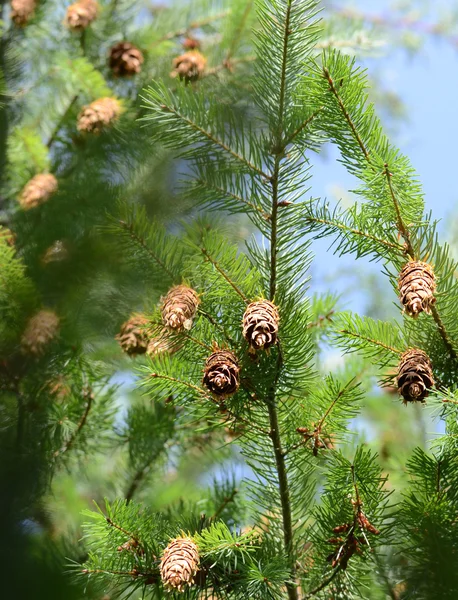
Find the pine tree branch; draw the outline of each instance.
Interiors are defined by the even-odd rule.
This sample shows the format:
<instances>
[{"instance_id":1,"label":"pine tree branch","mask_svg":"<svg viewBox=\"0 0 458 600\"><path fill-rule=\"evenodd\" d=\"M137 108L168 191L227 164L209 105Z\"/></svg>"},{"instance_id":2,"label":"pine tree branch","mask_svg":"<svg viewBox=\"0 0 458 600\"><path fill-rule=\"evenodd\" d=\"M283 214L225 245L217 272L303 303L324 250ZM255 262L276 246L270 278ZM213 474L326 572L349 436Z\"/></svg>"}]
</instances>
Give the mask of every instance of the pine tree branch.
<instances>
[{"instance_id":1,"label":"pine tree branch","mask_svg":"<svg viewBox=\"0 0 458 600\"><path fill-rule=\"evenodd\" d=\"M323 109L325 107L321 107L315 111L288 136L284 143L285 148L289 144L293 142L296 137L314 120Z\"/></svg>"},{"instance_id":2,"label":"pine tree branch","mask_svg":"<svg viewBox=\"0 0 458 600\"><path fill-rule=\"evenodd\" d=\"M225 339L231 346L235 346L236 344L234 340L227 333L224 328L222 324L218 323L213 317L213 316L208 313L201 308L199 306L198 311L198 313L202 315L205 318L216 328L222 333Z\"/></svg>"},{"instance_id":3,"label":"pine tree branch","mask_svg":"<svg viewBox=\"0 0 458 600\"><path fill-rule=\"evenodd\" d=\"M186 381L175 378L174 377L158 373L153 373L148 376L151 378L155 378L167 380L173 383L181 385L187 387L196 391L203 397L210 398L209 394L202 389Z\"/></svg>"},{"instance_id":4,"label":"pine tree branch","mask_svg":"<svg viewBox=\"0 0 458 600\"><path fill-rule=\"evenodd\" d=\"M327 313L326 314L321 316L315 321L308 324L307 325L307 329L318 328L320 328L323 322L326 321L332 322L332 317L335 313L335 312L334 308Z\"/></svg>"},{"instance_id":5,"label":"pine tree branch","mask_svg":"<svg viewBox=\"0 0 458 600\"><path fill-rule=\"evenodd\" d=\"M56 458L67 452L71 449L80 433L87 421L88 416L93 405L94 399L94 395L90 389L84 394L87 400L84 412L80 419L76 428L73 433L61 449L54 452L54 458Z\"/></svg>"},{"instance_id":6,"label":"pine tree branch","mask_svg":"<svg viewBox=\"0 0 458 600\"><path fill-rule=\"evenodd\" d=\"M201 252L227 282L242 299L247 305L249 302L247 298L240 289L231 279L223 269L219 265L216 260L213 259L206 249L202 247Z\"/></svg>"},{"instance_id":7,"label":"pine tree branch","mask_svg":"<svg viewBox=\"0 0 458 600\"><path fill-rule=\"evenodd\" d=\"M155 41L151 47L152 48L156 46L165 41L171 40L175 38L184 36L188 35L191 30L195 29L199 29L216 21L222 19L231 14L231 10L227 10L216 14L197 21L193 22L186 27L181 28L167 33L158 40Z\"/></svg>"},{"instance_id":8,"label":"pine tree branch","mask_svg":"<svg viewBox=\"0 0 458 600\"><path fill-rule=\"evenodd\" d=\"M199 177L196 182L207 189L211 191L215 191L224 194L230 198L247 206L256 211L261 215L264 220L269 220L271 216L253 203L249 201L238 195L218 186L211 184L205 180Z\"/></svg>"},{"instance_id":9,"label":"pine tree branch","mask_svg":"<svg viewBox=\"0 0 458 600\"><path fill-rule=\"evenodd\" d=\"M315 588L303 595L302 600L306 600L309 598L311 598L327 587L334 579L340 571L340 566L337 566L336 568L331 575Z\"/></svg>"},{"instance_id":10,"label":"pine tree branch","mask_svg":"<svg viewBox=\"0 0 458 600\"><path fill-rule=\"evenodd\" d=\"M139 544L140 542L138 538L138 537L126 530L121 526L114 522L111 518L107 516L105 519L107 523L107 524L121 532L127 537L130 539L134 540Z\"/></svg>"},{"instance_id":11,"label":"pine tree branch","mask_svg":"<svg viewBox=\"0 0 458 600\"><path fill-rule=\"evenodd\" d=\"M129 486L125 495L126 502L129 503L133 498L140 484L148 473L151 468L153 461L148 461L145 465L136 472Z\"/></svg>"},{"instance_id":12,"label":"pine tree branch","mask_svg":"<svg viewBox=\"0 0 458 600\"><path fill-rule=\"evenodd\" d=\"M56 126L48 140L46 146L50 149L54 142L68 115L72 109L77 100L79 96L77 93L72 99L69 104L67 108L58 122Z\"/></svg>"},{"instance_id":13,"label":"pine tree branch","mask_svg":"<svg viewBox=\"0 0 458 600\"><path fill-rule=\"evenodd\" d=\"M232 39L231 44L226 55L225 62L228 65L237 48L237 44L239 43L242 33L249 15L252 9L253 5L253 0L248 0L244 11L236 31L233 35Z\"/></svg>"},{"instance_id":14,"label":"pine tree branch","mask_svg":"<svg viewBox=\"0 0 458 600\"><path fill-rule=\"evenodd\" d=\"M215 512L210 519L214 521L219 518L219 517L228 504L229 504L234 501L234 499L238 491L235 487L230 495L230 496L225 497L223 501L216 511Z\"/></svg>"},{"instance_id":15,"label":"pine tree branch","mask_svg":"<svg viewBox=\"0 0 458 600\"><path fill-rule=\"evenodd\" d=\"M378 340L373 339L362 335L352 331L344 330L340 330L336 333L340 333L352 337L366 341L374 345L377 345L398 355L400 355L404 352L391 346L385 344Z\"/></svg>"},{"instance_id":16,"label":"pine tree branch","mask_svg":"<svg viewBox=\"0 0 458 600\"><path fill-rule=\"evenodd\" d=\"M174 108L165 104L161 104L160 110L173 114L192 129L202 135L206 140L210 141L221 149L230 156L256 173L265 179L270 181L270 175L264 172L264 171L253 164L244 156L240 154L220 139L184 115Z\"/></svg>"},{"instance_id":17,"label":"pine tree branch","mask_svg":"<svg viewBox=\"0 0 458 600\"><path fill-rule=\"evenodd\" d=\"M342 390L340 390L336 397L332 401L326 411L322 418L314 425L317 430L321 430L322 426L334 407L335 407L337 403L342 397L355 380L355 377L346 384Z\"/></svg>"}]
</instances>

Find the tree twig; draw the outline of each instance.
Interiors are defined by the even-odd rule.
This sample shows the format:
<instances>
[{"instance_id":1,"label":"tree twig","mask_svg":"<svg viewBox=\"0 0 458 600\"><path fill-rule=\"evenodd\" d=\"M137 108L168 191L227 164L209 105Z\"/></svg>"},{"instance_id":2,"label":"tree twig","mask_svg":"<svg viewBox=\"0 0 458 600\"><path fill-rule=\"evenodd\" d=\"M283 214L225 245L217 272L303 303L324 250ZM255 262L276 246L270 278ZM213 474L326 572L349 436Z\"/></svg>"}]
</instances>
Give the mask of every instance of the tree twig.
<instances>
[{"instance_id":1,"label":"tree twig","mask_svg":"<svg viewBox=\"0 0 458 600\"><path fill-rule=\"evenodd\" d=\"M87 399L85 409L80 419L76 428L73 433L61 449L54 452L54 457L56 458L61 455L69 451L72 447L80 433L87 421L88 416L93 404L94 399L94 395L91 389L89 389L85 392L85 396Z\"/></svg>"}]
</instances>

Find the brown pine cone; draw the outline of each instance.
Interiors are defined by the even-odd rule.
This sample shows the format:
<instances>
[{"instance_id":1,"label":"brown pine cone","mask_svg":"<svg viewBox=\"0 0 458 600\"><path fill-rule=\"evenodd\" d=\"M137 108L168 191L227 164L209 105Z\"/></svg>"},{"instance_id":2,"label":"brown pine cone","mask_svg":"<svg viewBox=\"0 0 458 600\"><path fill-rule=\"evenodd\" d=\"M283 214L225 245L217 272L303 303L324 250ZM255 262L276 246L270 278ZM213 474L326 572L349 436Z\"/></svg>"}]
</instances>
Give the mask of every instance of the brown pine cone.
<instances>
[{"instance_id":1,"label":"brown pine cone","mask_svg":"<svg viewBox=\"0 0 458 600\"><path fill-rule=\"evenodd\" d=\"M144 58L141 51L129 42L118 42L110 49L109 66L114 74L121 77L134 75L140 73Z\"/></svg>"},{"instance_id":2,"label":"brown pine cone","mask_svg":"<svg viewBox=\"0 0 458 600\"><path fill-rule=\"evenodd\" d=\"M36 207L46 202L58 189L58 182L54 175L47 173L43 173L34 176L24 187L19 198L19 202L22 208L26 210Z\"/></svg>"},{"instance_id":3,"label":"brown pine cone","mask_svg":"<svg viewBox=\"0 0 458 600\"><path fill-rule=\"evenodd\" d=\"M161 579L165 587L170 590L177 590L182 593L187 586L191 586L194 582L194 578L197 573L199 566L199 555L198 548L194 541L188 537L172 539L165 550L161 559L160 568Z\"/></svg>"},{"instance_id":4,"label":"brown pine cone","mask_svg":"<svg viewBox=\"0 0 458 600\"><path fill-rule=\"evenodd\" d=\"M174 70L170 73L171 77L177 77L188 82L193 82L199 79L204 72L206 65L206 59L198 50L193 50L176 57L173 61Z\"/></svg>"},{"instance_id":5,"label":"brown pine cone","mask_svg":"<svg viewBox=\"0 0 458 600\"><path fill-rule=\"evenodd\" d=\"M231 351L225 350L216 350L206 360L204 371L203 383L213 395L223 398L233 395L238 390L239 384L239 376L240 368L236 356Z\"/></svg>"},{"instance_id":6,"label":"brown pine cone","mask_svg":"<svg viewBox=\"0 0 458 600\"><path fill-rule=\"evenodd\" d=\"M33 17L37 4L36 0L11 0L11 18L16 26L22 26L26 25L29 20Z\"/></svg>"},{"instance_id":7,"label":"brown pine cone","mask_svg":"<svg viewBox=\"0 0 458 600\"><path fill-rule=\"evenodd\" d=\"M190 330L200 301L197 293L190 287L183 285L179 285L171 288L163 300L161 310L163 322L166 327L179 332L183 329Z\"/></svg>"},{"instance_id":8,"label":"brown pine cone","mask_svg":"<svg viewBox=\"0 0 458 600\"><path fill-rule=\"evenodd\" d=\"M249 304L243 316L243 335L250 345L250 351L267 349L276 344L279 324L279 315L277 307L271 302L267 300L260 300Z\"/></svg>"},{"instance_id":9,"label":"brown pine cone","mask_svg":"<svg viewBox=\"0 0 458 600\"><path fill-rule=\"evenodd\" d=\"M434 272L432 266L425 262L419 261L409 261L404 266L399 275L398 286L401 303L408 315L415 318L422 312L429 314L431 313L431 307L436 301L434 295L436 288L436 281Z\"/></svg>"},{"instance_id":10,"label":"brown pine cone","mask_svg":"<svg viewBox=\"0 0 458 600\"><path fill-rule=\"evenodd\" d=\"M403 396L405 403L415 401L419 401L423 402L434 385L434 381L431 361L425 352L419 349L411 348L403 353L398 366L397 383L399 394Z\"/></svg>"},{"instance_id":11,"label":"brown pine cone","mask_svg":"<svg viewBox=\"0 0 458 600\"><path fill-rule=\"evenodd\" d=\"M74 31L80 31L85 29L96 19L98 12L98 3L94 0L79 0L68 7L65 21L68 28Z\"/></svg>"},{"instance_id":12,"label":"brown pine cone","mask_svg":"<svg viewBox=\"0 0 458 600\"><path fill-rule=\"evenodd\" d=\"M142 315L136 314L130 317L121 327L120 333L115 338L119 343L123 351L132 356L146 353L149 341L148 334L146 330L148 323L148 319Z\"/></svg>"},{"instance_id":13,"label":"brown pine cone","mask_svg":"<svg viewBox=\"0 0 458 600\"><path fill-rule=\"evenodd\" d=\"M51 341L56 338L59 330L60 322L59 318L52 310L41 310L32 317L28 323L22 337L21 344L23 353L38 356L44 354L46 348Z\"/></svg>"},{"instance_id":14,"label":"brown pine cone","mask_svg":"<svg viewBox=\"0 0 458 600\"><path fill-rule=\"evenodd\" d=\"M121 112L121 106L117 99L107 97L99 99L84 107L83 108L78 117L77 127L79 131L87 132L91 133L98 134L106 127L110 126L119 116Z\"/></svg>"}]
</instances>

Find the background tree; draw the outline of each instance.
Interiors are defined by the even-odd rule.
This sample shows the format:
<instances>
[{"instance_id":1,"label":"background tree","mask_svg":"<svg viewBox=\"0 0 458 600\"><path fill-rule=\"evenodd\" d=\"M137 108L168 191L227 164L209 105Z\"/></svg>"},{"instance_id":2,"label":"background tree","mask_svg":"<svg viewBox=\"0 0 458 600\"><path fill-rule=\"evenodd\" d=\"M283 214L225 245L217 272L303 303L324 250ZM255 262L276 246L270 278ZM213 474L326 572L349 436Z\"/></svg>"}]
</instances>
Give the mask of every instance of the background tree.
<instances>
[{"instance_id":1,"label":"background tree","mask_svg":"<svg viewBox=\"0 0 458 600\"><path fill-rule=\"evenodd\" d=\"M343 46L317 19L315 3L277 1L213 7L193 5L191 15L167 7L138 23L122 3L77 2L66 10L54 3L11 3L11 24L2 41L9 132L3 220L10 230L2 236L2 387L5 506L3 557L13 591L20 596L38 588L62 595L55 579L70 556L80 577L72 594L146 594L153 598L183 592L189 597L417 597L453 597L456 593L454 399L454 263L437 243L434 223L424 215L422 195L408 160L389 144L365 96L366 81L352 61L330 48ZM342 312L331 295L305 298L311 239L332 235L340 252L379 259L394 285L407 311L404 320L382 322ZM428 405L443 416L449 429L433 454L379 436L380 458L348 434L361 423L360 412L379 421L378 405L390 403L392 421L401 408L375 389L376 380L401 393L412 415L429 391ZM335 143L349 172L361 180L360 202L345 210L308 197L309 159L327 141ZM216 208L248 227L254 235L242 252L235 231L210 217L206 210ZM331 373L324 359L329 346L360 352ZM166 231L157 221L171 207L189 207L189 219L181 226L172 218ZM133 356L142 387L127 400L116 384L130 378ZM80 544L78 508L94 498L101 508L86 514L86 536ZM48 547L57 558L38 562L34 556ZM407 454L411 482L404 475ZM115 334L127 360L114 343Z\"/></svg>"}]
</instances>

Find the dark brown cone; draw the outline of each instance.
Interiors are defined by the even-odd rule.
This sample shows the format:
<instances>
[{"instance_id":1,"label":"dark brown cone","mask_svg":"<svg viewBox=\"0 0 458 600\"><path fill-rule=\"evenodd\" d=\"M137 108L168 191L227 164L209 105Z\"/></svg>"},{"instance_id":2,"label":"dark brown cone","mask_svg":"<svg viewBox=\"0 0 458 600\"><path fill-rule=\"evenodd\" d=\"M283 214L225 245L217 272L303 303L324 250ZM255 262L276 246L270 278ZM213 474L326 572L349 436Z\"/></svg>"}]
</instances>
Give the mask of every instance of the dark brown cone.
<instances>
[{"instance_id":1,"label":"dark brown cone","mask_svg":"<svg viewBox=\"0 0 458 600\"><path fill-rule=\"evenodd\" d=\"M277 307L271 302L267 300L261 300L250 303L243 316L243 335L248 342L251 350L258 350L267 349L276 344L279 324L279 315Z\"/></svg>"},{"instance_id":2,"label":"dark brown cone","mask_svg":"<svg viewBox=\"0 0 458 600\"><path fill-rule=\"evenodd\" d=\"M85 29L96 19L98 12L98 3L94 0L80 0L68 7L65 21L67 26L74 31L80 31Z\"/></svg>"},{"instance_id":3,"label":"dark brown cone","mask_svg":"<svg viewBox=\"0 0 458 600\"><path fill-rule=\"evenodd\" d=\"M203 383L213 395L223 398L233 395L238 390L239 384L239 376L240 368L236 357L231 351L225 350L216 350L206 360L204 371Z\"/></svg>"},{"instance_id":4,"label":"dark brown cone","mask_svg":"<svg viewBox=\"0 0 458 600\"><path fill-rule=\"evenodd\" d=\"M28 210L44 203L57 191L58 187L57 179L52 174L46 173L42 173L34 176L24 187L19 198L19 203L24 210Z\"/></svg>"},{"instance_id":5,"label":"dark brown cone","mask_svg":"<svg viewBox=\"0 0 458 600\"><path fill-rule=\"evenodd\" d=\"M37 4L36 0L11 0L11 18L16 26L22 26L26 25L29 20L33 17L35 9Z\"/></svg>"},{"instance_id":6,"label":"dark brown cone","mask_svg":"<svg viewBox=\"0 0 458 600\"><path fill-rule=\"evenodd\" d=\"M419 401L423 402L434 385L434 381L431 362L426 353L419 349L411 348L402 354L398 368L397 383L399 394L403 396L405 403L415 401Z\"/></svg>"},{"instance_id":7,"label":"dark brown cone","mask_svg":"<svg viewBox=\"0 0 458 600\"><path fill-rule=\"evenodd\" d=\"M165 550L161 559L160 568L161 579L165 587L170 590L176 590L182 593L187 586L191 586L194 582L194 578L197 573L199 565L199 555L198 548L194 541L190 538L185 537L171 540Z\"/></svg>"},{"instance_id":8,"label":"dark brown cone","mask_svg":"<svg viewBox=\"0 0 458 600\"><path fill-rule=\"evenodd\" d=\"M121 106L117 99L106 97L99 99L84 107L83 108L78 117L77 129L81 131L98 134L106 127L110 126L119 116L121 112Z\"/></svg>"},{"instance_id":9,"label":"dark brown cone","mask_svg":"<svg viewBox=\"0 0 458 600\"><path fill-rule=\"evenodd\" d=\"M425 262L419 261L409 261L404 266L399 275L398 283L399 295L401 303L404 307L405 312L410 316L415 318L422 312L429 314L431 313L431 307L436 301L434 295L436 288L436 281L434 272L432 266Z\"/></svg>"},{"instance_id":10,"label":"dark brown cone","mask_svg":"<svg viewBox=\"0 0 458 600\"><path fill-rule=\"evenodd\" d=\"M200 302L198 295L193 289L183 285L172 287L163 300L161 310L163 322L165 326L175 331L187 330L191 329L193 320Z\"/></svg>"},{"instance_id":11,"label":"dark brown cone","mask_svg":"<svg viewBox=\"0 0 458 600\"><path fill-rule=\"evenodd\" d=\"M144 58L141 51L129 42L120 42L111 47L110 51L109 66L114 74L121 77L134 75L140 73Z\"/></svg>"},{"instance_id":12,"label":"dark brown cone","mask_svg":"<svg viewBox=\"0 0 458 600\"><path fill-rule=\"evenodd\" d=\"M173 65L174 69L171 73L171 77L177 77L188 82L192 82L198 80L204 72L206 64L206 58L197 50L193 50L176 57L173 61Z\"/></svg>"},{"instance_id":13,"label":"dark brown cone","mask_svg":"<svg viewBox=\"0 0 458 600\"><path fill-rule=\"evenodd\" d=\"M60 323L59 317L52 310L41 310L32 317L28 323L21 339L21 344L23 353L39 356L44 353L47 346L58 334Z\"/></svg>"},{"instance_id":14,"label":"dark brown cone","mask_svg":"<svg viewBox=\"0 0 458 600\"><path fill-rule=\"evenodd\" d=\"M142 315L136 314L138 315L132 315L129 320L124 323L121 327L120 333L115 338L119 343L123 351L132 356L146 353L149 341L146 327L148 324L148 319Z\"/></svg>"}]
</instances>

